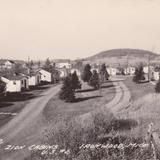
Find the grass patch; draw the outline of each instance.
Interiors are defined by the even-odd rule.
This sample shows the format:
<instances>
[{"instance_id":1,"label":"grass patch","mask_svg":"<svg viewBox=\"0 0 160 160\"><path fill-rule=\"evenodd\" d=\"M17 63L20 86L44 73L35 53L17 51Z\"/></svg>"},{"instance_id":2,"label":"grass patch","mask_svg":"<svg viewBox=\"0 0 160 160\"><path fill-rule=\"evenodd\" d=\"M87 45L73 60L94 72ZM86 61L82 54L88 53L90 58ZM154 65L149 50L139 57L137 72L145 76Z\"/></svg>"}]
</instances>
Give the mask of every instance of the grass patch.
<instances>
[{"instance_id":1,"label":"grass patch","mask_svg":"<svg viewBox=\"0 0 160 160\"><path fill-rule=\"evenodd\" d=\"M97 90L93 90L91 87L84 83L83 82L82 89L76 92L76 98L75 102L71 103L68 103L63 101L59 99L58 95L57 95L50 100L45 108L43 112L44 115L48 121L56 122L64 118L65 117L70 119L75 117L92 111L97 108L106 104L114 98L115 93L115 89L112 83L113 82L108 82L104 84L103 84L101 91Z\"/></svg>"},{"instance_id":2,"label":"grass patch","mask_svg":"<svg viewBox=\"0 0 160 160\"><path fill-rule=\"evenodd\" d=\"M132 101L134 101L141 97L142 97L147 94L152 93L156 92L155 91L154 86L150 83L136 83L131 80L134 78L130 77L127 77L125 81L124 82L125 84L129 89L131 93L131 97Z\"/></svg>"}]
</instances>

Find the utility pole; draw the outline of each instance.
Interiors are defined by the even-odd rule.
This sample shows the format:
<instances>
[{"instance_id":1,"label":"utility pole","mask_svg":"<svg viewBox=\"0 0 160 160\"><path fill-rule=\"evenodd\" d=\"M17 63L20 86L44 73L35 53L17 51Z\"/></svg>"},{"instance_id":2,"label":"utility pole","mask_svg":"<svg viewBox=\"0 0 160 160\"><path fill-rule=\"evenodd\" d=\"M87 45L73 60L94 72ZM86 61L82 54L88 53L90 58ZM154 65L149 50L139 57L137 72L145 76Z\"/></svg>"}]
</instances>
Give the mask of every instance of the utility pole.
<instances>
[{"instance_id":1,"label":"utility pole","mask_svg":"<svg viewBox=\"0 0 160 160\"><path fill-rule=\"evenodd\" d=\"M148 82L150 82L150 54L148 54Z\"/></svg>"},{"instance_id":2,"label":"utility pole","mask_svg":"<svg viewBox=\"0 0 160 160\"><path fill-rule=\"evenodd\" d=\"M98 65L99 74L98 72L99 76L99 91L101 97L102 92L102 88L101 90L102 85L102 81L100 73L101 63L100 61L99 63L99 67Z\"/></svg>"}]
</instances>

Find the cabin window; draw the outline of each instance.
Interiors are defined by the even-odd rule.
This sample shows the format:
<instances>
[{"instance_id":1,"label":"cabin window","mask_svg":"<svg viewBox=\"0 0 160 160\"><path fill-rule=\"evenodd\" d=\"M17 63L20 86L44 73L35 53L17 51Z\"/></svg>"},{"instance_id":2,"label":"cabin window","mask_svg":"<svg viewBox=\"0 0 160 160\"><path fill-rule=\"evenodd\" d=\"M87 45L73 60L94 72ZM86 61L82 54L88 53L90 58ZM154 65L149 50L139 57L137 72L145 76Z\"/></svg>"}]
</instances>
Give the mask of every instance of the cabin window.
<instances>
[{"instance_id":1,"label":"cabin window","mask_svg":"<svg viewBox=\"0 0 160 160\"><path fill-rule=\"evenodd\" d=\"M16 81L13 81L13 84L16 85Z\"/></svg>"},{"instance_id":2,"label":"cabin window","mask_svg":"<svg viewBox=\"0 0 160 160\"><path fill-rule=\"evenodd\" d=\"M23 86L23 79L21 82Z\"/></svg>"}]
</instances>

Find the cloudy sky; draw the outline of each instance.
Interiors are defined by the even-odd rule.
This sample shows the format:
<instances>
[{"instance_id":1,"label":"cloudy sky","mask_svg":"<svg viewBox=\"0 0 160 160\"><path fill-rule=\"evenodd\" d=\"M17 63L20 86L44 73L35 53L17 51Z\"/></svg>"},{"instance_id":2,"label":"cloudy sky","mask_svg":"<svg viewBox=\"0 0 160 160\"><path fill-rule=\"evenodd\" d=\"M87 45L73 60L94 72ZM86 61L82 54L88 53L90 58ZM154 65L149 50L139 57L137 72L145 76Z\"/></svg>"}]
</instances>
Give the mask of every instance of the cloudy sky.
<instances>
[{"instance_id":1,"label":"cloudy sky","mask_svg":"<svg viewBox=\"0 0 160 160\"><path fill-rule=\"evenodd\" d=\"M70 58L72 59L89 56L97 53L101 51L116 48L136 48L149 50L153 50L160 53L160 0L0 0L0 58L22 59L26 60L28 55L32 59L46 59L47 57L54 58Z\"/></svg>"}]
</instances>

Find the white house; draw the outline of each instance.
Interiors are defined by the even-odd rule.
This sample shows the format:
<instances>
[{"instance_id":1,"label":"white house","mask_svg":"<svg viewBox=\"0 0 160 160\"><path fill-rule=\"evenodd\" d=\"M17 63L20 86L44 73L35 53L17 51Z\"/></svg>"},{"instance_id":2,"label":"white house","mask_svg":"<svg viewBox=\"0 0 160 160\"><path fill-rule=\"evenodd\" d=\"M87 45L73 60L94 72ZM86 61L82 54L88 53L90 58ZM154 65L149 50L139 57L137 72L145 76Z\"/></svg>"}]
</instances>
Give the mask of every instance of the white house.
<instances>
[{"instance_id":1,"label":"white house","mask_svg":"<svg viewBox=\"0 0 160 160\"><path fill-rule=\"evenodd\" d=\"M51 83L52 81L52 73L49 72L43 69L41 69L40 71L39 69L40 76L40 80L43 82L47 82Z\"/></svg>"},{"instance_id":2,"label":"white house","mask_svg":"<svg viewBox=\"0 0 160 160\"><path fill-rule=\"evenodd\" d=\"M71 69L71 64L68 62L58 62L55 64L57 68L64 68Z\"/></svg>"},{"instance_id":3,"label":"white house","mask_svg":"<svg viewBox=\"0 0 160 160\"><path fill-rule=\"evenodd\" d=\"M59 68L58 70L60 74L59 73L60 77L60 78L64 78L68 76L69 74L70 72L71 74L71 70L70 70L66 68Z\"/></svg>"},{"instance_id":4,"label":"white house","mask_svg":"<svg viewBox=\"0 0 160 160\"><path fill-rule=\"evenodd\" d=\"M30 73L28 76L28 80L29 86L32 86L30 87L35 86L36 86L40 84L41 80L41 73L40 72L36 72L34 73Z\"/></svg>"},{"instance_id":5,"label":"white house","mask_svg":"<svg viewBox=\"0 0 160 160\"><path fill-rule=\"evenodd\" d=\"M0 60L0 68L3 69L11 69L15 66L15 62L11 60Z\"/></svg>"},{"instance_id":6,"label":"white house","mask_svg":"<svg viewBox=\"0 0 160 160\"><path fill-rule=\"evenodd\" d=\"M109 75L114 76L117 74L117 68L109 67L106 68Z\"/></svg>"},{"instance_id":7,"label":"white house","mask_svg":"<svg viewBox=\"0 0 160 160\"><path fill-rule=\"evenodd\" d=\"M20 91L25 90L29 89L28 80L29 79L25 76L19 75L12 75L8 76L3 76L2 75L1 80L6 83L6 92L22 92Z\"/></svg>"},{"instance_id":8,"label":"white house","mask_svg":"<svg viewBox=\"0 0 160 160\"><path fill-rule=\"evenodd\" d=\"M150 72L154 70L154 67L152 66L144 66L143 69L144 73L147 74L149 73L149 70Z\"/></svg>"},{"instance_id":9,"label":"white house","mask_svg":"<svg viewBox=\"0 0 160 160\"><path fill-rule=\"evenodd\" d=\"M160 76L158 71L152 71L151 74L151 80L159 81L157 80L159 80L159 76Z\"/></svg>"},{"instance_id":10,"label":"white house","mask_svg":"<svg viewBox=\"0 0 160 160\"><path fill-rule=\"evenodd\" d=\"M124 68L124 74L127 75L134 75L136 70L136 68L131 66L130 67Z\"/></svg>"}]
</instances>

